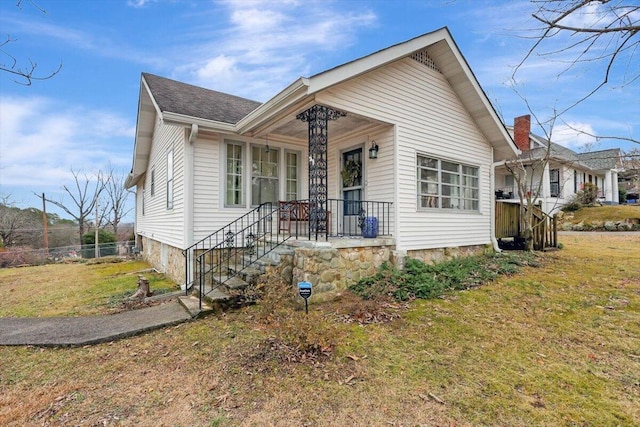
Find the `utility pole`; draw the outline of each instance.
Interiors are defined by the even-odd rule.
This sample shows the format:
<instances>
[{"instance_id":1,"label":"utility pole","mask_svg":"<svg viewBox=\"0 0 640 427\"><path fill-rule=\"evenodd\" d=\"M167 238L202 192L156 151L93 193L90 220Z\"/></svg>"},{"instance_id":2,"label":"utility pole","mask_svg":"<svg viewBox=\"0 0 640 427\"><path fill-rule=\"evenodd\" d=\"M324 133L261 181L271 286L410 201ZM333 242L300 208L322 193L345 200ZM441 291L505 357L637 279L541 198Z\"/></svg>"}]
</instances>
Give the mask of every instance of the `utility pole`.
<instances>
[{"instance_id":1,"label":"utility pole","mask_svg":"<svg viewBox=\"0 0 640 427\"><path fill-rule=\"evenodd\" d=\"M97 198L96 199L95 207L96 205L95 229L95 240L94 238L95 246L94 244L95 252L95 259L99 258L100 254L99 247L99 233L98 228L99 224L98 219L99 219L98 212L98 208L99 202Z\"/></svg>"},{"instance_id":2,"label":"utility pole","mask_svg":"<svg viewBox=\"0 0 640 427\"><path fill-rule=\"evenodd\" d=\"M43 213L44 236L44 240L45 252L47 256L49 255L49 251L48 230L48 220L46 212L46 208L45 193L42 193Z\"/></svg>"}]
</instances>

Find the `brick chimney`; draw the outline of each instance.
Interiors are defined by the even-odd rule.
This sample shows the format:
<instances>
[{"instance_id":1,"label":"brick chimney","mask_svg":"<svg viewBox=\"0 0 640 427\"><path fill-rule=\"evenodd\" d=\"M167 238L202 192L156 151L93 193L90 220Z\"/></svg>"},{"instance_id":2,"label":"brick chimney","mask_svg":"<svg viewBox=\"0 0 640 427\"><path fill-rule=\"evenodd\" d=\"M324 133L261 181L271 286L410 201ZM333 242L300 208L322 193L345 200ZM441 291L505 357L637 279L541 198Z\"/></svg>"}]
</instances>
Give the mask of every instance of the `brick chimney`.
<instances>
[{"instance_id":1,"label":"brick chimney","mask_svg":"<svg viewBox=\"0 0 640 427\"><path fill-rule=\"evenodd\" d=\"M523 115L514 119L514 141L517 147L522 151L528 151L530 148L531 117L530 115L529 115Z\"/></svg>"}]
</instances>

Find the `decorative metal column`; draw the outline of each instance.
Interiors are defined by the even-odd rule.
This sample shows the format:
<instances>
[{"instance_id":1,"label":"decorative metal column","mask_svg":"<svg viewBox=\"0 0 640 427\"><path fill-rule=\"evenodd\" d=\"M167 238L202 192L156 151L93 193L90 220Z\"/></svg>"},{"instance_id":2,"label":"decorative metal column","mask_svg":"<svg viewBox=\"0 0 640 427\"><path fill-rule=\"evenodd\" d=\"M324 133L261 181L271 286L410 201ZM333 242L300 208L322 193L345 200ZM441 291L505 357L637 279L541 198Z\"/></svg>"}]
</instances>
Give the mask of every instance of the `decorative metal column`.
<instances>
[{"instance_id":1,"label":"decorative metal column","mask_svg":"<svg viewBox=\"0 0 640 427\"><path fill-rule=\"evenodd\" d=\"M315 240L321 232L326 235L329 231L327 227L327 179L328 171L327 160L328 120L336 120L347 113L316 104L307 110L297 115L296 118L308 123L309 165L309 238L315 233Z\"/></svg>"}]
</instances>

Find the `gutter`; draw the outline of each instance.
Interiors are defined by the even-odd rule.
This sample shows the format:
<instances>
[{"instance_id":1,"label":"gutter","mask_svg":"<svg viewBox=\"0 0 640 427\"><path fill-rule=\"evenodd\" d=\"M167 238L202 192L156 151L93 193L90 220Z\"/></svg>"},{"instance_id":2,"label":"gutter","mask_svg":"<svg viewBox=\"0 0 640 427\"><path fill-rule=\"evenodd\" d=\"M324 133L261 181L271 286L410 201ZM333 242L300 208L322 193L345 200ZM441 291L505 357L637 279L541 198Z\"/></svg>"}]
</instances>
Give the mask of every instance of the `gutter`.
<instances>
[{"instance_id":1,"label":"gutter","mask_svg":"<svg viewBox=\"0 0 640 427\"><path fill-rule=\"evenodd\" d=\"M177 124L190 127L194 125L197 127L196 132L197 135L199 128L207 128L221 132L232 133L236 133L236 126L233 124L222 122L198 118L171 112L163 112L161 117L162 117L163 122L170 124ZM193 127L192 129L192 135L193 133Z\"/></svg>"},{"instance_id":2,"label":"gutter","mask_svg":"<svg viewBox=\"0 0 640 427\"><path fill-rule=\"evenodd\" d=\"M493 196L495 193L495 170L496 166L502 166L506 161L493 162L494 154L494 149L491 145L491 157L492 163L490 171L490 192L491 196L490 211L491 222L490 229L490 237L492 245L494 250L498 253L502 252L495 236L495 200Z\"/></svg>"}]
</instances>

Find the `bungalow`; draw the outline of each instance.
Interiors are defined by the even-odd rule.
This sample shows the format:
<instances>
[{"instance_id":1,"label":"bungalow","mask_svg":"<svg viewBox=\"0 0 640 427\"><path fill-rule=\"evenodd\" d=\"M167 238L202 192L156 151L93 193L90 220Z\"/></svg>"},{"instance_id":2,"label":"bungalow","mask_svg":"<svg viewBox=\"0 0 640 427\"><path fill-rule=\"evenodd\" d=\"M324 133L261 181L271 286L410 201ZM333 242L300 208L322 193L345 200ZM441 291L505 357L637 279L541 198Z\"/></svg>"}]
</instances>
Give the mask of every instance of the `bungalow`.
<instances>
[{"instance_id":1,"label":"bungalow","mask_svg":"<svg viewBox=\"0 0 640 427\"><path fill-rule=\"evenodd\" d=\"M494 236L494 166L517 155L517 149L446 27L306 78L299 78L268 101L261 103L145 73L141 77L133 165L125 185L136 192L135 232L144 257L186 288L209 273L226 282L231 258L234 264L248 255L254 261L277 247L287 247L280 258L289 263L281 272L289 281L309 280L319 292L340 290L386 261L400 263L408 256L433 261L460 254L480 252L497 245ZM227 267L218 263L226 257Z\"/></svg>"},{"instance_id":2,"label":"bungalow","mask_svg":"<svg viewBox=\"0 0 640 427\"><path fill-rule=\"evenodd\" d=\"M620 149L603 150L585 153L579 153L531 133L530 114L515 118L513 127L507 127L520 151L517 162L527 170L526 187L534 194L540 194L535 203L540 203L544 212L551 215L566 204L589 182L597 188L599 201L606 204L617 204L619 199L618 194L618 172L622 170L622 155ZM505 202L519 202L518 192L514 177L503 165L496 169L496 197ZM544 161L548 153L548 162Z\"/></svg>"}]
</instances>

